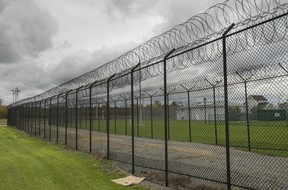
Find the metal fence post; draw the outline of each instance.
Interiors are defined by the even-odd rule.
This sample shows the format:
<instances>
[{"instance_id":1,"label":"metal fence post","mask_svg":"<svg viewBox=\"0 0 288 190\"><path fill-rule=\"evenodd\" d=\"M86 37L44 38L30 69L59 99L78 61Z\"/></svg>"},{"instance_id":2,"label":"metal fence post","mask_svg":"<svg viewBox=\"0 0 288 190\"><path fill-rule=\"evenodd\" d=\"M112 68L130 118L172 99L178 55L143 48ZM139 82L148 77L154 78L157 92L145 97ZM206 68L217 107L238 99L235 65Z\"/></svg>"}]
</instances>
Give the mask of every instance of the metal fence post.
<instances>
[{"instance_id":1,"label":"metal fence post","mask_svg":"<svg viewBox=\"0 0 288 190\"><path fill-rule=\"evenodd\" d=\"M189 113L188 118L189 122L188 120L189 130L189 142L192 142L192 134L191 119L191 111L190 96L190 90L187 90L188 104L188 115Z\"/></svg>"},{"instance_id":2,"label":"metal fence post","mask_svg":"<svg viewBox=\"0 0 288 190\"><path fill-rule=\"evenodd\" d=\"M131 77L130 79L131 81L131 132L132 148L132 174L136 173L135 172L135 152L134 147L135 149L134 138L134 78L133 74L135 69L140 66L140 60L139 62L135 67L131 69L130 73Z\"/></svg>"},{"instance_id":3,"label":"metal fence post","mask_svg":"<svg viewBox=\"0 0 288 190\"><path fill-rule=\"evenodd\" d=\"M48 97L46 100L45 98L44 105L44 125L43 134L44 132L43 137L45 140L46 136L46 110Z\"/></svg>"},{"instance_id":4,"label":"metal fence post","mask_svg":"<svg viewBox=\"0 0 288 190\"><path fill-rule=\"evenodd\" d=\"M19 119L18 120L18 125L17 123L18 127L18 130L22 130L21 126L22 128L21 120L23 119L21 118L22 114L22 106L18 106L18 114L17 114Z\"/></svg>"},{"instance_id":5,"label":"metal fence post","mask_svg":"<svg viewBox=\"0 0 288 190\"><path fill-rule=\"evenodd\" d=\"M15 107L15 125L16 129L20 130L19 129L19 127L18 122L19 124L18 119L18 107L19 106Z\"/></svg>"},{"instance_id":6,"label":"metal fence post","mask_svg":"<svg viewBox=\"0 0 288 190\"><path fill-rule=\"evenodd\" d=\"M152 108L153 102L153 96L150 96L150 129L151 133L150 131L151 135L151 139L153 139L154 134L153 131L154 133L153 124L153 106Z\"/></svg>"},{"instance_id":7,"label":"metal fence post","mask_svg":"<svg viewBox=\"0 0 288 190\"><path fill-rule=\"evenodd\" d=\"M30 135L33 135L33 117L32 119L33 113L33 101L30 105L30 115L29 113L30 117L29 115L30 119ZM15 114L14 115L15 117Z\"/></svg>"},{"instance_id":8,"label":"metal fence post","mask_svg":"<svg viewBox=\"0 0 288 190\"><path fill-rule=\"evenodd\" d=\"M217 122L217 118L216 113L217 115L216 108L216 97L215 90L215 86L213 86L213 103L214 119L214 129L215 133L214 131L215 137L215 145L218 145L218 137Z\"/></svg>"},{"instance_id":9,"label":"metal fence post","mask_svg":"<svg viewBox=\"0 0 288 190\"><path fill-rule=\"evenodd\" d=\"M51 134L52 120L52 99L56 96L52 96L50 99L49 112L49 141L51 141Z\"/></svg>"},{"instance_id":10,"label":"metal fence post","mask_svg":"<svg viewBox=\"0 0 288 190\"><path fill-rule=\"evenodd\" d=\"M10 127L12 126L12 109L14 108L10 108L8 112L8 121L7 122Z\"/></svg>"},{"instance_id":11,"label":"metal fence post","mask_svg":"<svg viewBox=\"0 0 288 190\"><path fill-rule=\"evenodd\" d=\"M110 136L110 100L109 102L110 96L110 83L111 79L115 76L115 74L113 75L106 81L107 85L107 95L106 99L107 97L106 106L106 124L107 140L107 158L109 161L110 157L110 138L109 140Z\"/></svg>"},{"instance_id":12,"label":"metal fence post","mask_svg":"<svg viewBox=\"0 0 288 190\"><path fill-rule=\"evenodd\" d=\"M139 137L139 100L137 96L136 99L136 114L137 128L137 137Z\"/></svg>"},{"instance_id":13,"label":"metal fence post","mask_svg":"<svg viewBox=\"0 0 288 190\"><path fill-rule=\"evenodd\" d=\"M216 94L215 89L217 85L221 82L223 81L221 80L215 82L217 83L213 84L207 79L205 80L212 86L213 92L213 103L214 119L214 129L215 133L214 131L215 139L215 145L218 145L218 134L217 123L217 119L216 104Z\"/></svg>"},{"instance_id":14,"label":"metal fence post","mask_svg":"<svg viewBox=\"0 0 288 190\"><path fill-rule=\"evenodd\" d=\"M207 120L206 115L207 114L206 111L206 98L204 96L204 123L207 124Z\"/></svg>"},{"instance_id":15,"label":"metal fence post","mask_svg":"<svg viewBox=\"0 0 288 190\"><path fill-rule=\"evenodd\" d=\"M52 116L51 117L52 112L52 108L51 110L52 106L52 98L53 98L52 96L49 100L49 105L48 118L49 132L49 141L51 141L51 126L52 120L51 122Z\"/></svg>"},{"instance_id":16,"label":"metal fence post","mask_svg":"<svg viewBox=\"0 0 288 190\"><path fill-rule=\"evenodd\" d=\"M17 117L17 121L16 126L18 130L21 130L21 108L18 104L17 108L16 117Z\"/></svg>"},{"instance_id":17,"label":"metal fence post","mask_svg":"<svg viewBox=\"0 0 288 190\"><path fill-rule=\"evenodd\" d=\"M16 111L16 126L19 131L20 129L20 106L17 106Z\"/></svg>"},{"instance_id":18,"label":"metal fence post","mask_svg":"<svg viewBox=\"0 0 288 190\"><path fill-rule=\"evenodd\" d=\"M128 123L127 119L128 121L128 111L127 102L127 98L126 98L121 95L119 96L122 97L124 100L124 107L125 105L124 112L125 126L125 134L127 137L127 131Z\"/></svg>"},{"instance_id":19,"label":"metal fence post","mask_svg":"<svg viewBox=\"0 0 288 190\"><path fill-rule=\"evenodd\" d=\"M189 142L192 142L192 134L191 119L191 107L190 103L191 105L190 100L190 91L197 85L194 85L194 86L190 88L187 88L183 85L181 84L179 85L187 91L188 105L188 119L189 135Z\"/></svg>"},{"instance_id":20,"label":"metal fence post","mask_svg":"<svg viewBox=\"0 0 288 190\"><path fill-rule=\"evenodd\" d=\"M28 133L27 132L27 127L26 129L27 125L27 104L24 104L24 132ZM8 119L9 117L9 112L8 113ZM10 110L9 108L8 112L9 110ZM9 122L8 123L9 125Z\"/></svg>"},{"instance_id":21,"label":"metal fence post","mask_svg":"<svg viewBox=\"0 0 288 190\"><path fill-rule=\"evenodd\" d=\"M153 124L153 106L152 108L153 102L153 96L157 94L159 92L155 92L154 94L147 93L149 92L143 92L146 93L150 98L150 131L151 139L153 139L154 135L153 131L154 133Z\"/></svg>"},{"instance_id":22,"label":"metal fence post","mask_svg":"<svg viewBox=\"0 0 288 190\"><path fill-rule=\"evenodd\" d=\"M22 125L23 119L22 117L23 113L23 109L22 105L20 106L19 107L19 127L22 132L23 128L23 123Z\"/></svg>"},{"instance_id":23,"label":"metal fence post","mask_svg":"<svg viewBox=\"0 0 288 190\"><path fill-rule=\"evenodd\" d=\"M167 95L166 99L167 103L166 107L167 105L166 109L168 109L164 112L167 112L167 137L169 142L170 138L170 112L169 97L169 92L165 91L167 92L166 97ZM167 73L167 68L166 71Z\"/></svg>"},{"instance_id":24,"label":"metal fence post","mask_svg":"<svg viewBox=\"0 0 288 190\"><path fill-rule=\"evenodd\" d=\"M21 114L20 116L21 112L20 114L21 110L21 107L19 106L17 106L17 115L16 113L17 117L17 126L18 130L21 130L21 123L20 118L21 120Z\"/></svg>"},{"instance_id":25,"label":"metal fence post","mask_svg":"<svg viewBox=\"0 0 288 190\"><path fill-rule=\"evenodd\" d=\"M278 64L288 75L288 71L283 65L282 67L281 63L278 63ZM286 127L288 127L288 114L286 114Z\"/></svg>"},{"instance_id":26,"label":"metal fence post","mask_svg":"<svg viewBox=\"0 0 288 190\"><path fill-rule=\"evenodd\" d=\"M27 119L27 133L30 134L30 103L27 103L27 115L26 113ZM12 116L13 112L12 114L13 110L12 108L11 111L11 118ZM12 124L12 117L10 123L11 121L11 126Z\"/></svg>"},{"instance_id":27,"label":"metal fence post","mask_svg":"<svg viewBox=\"0 0 288 190\"><path fill-rule=\"evenodd\" d=\"M173 89L168 92L166 88L166 96L167 108L166 106L167 110L166 110L167 112L167 130L168 140L170 140L170 112L169 97L170 93L174 91L176 88ZM164 89L165 88L160 88L164 93L165 95ZM167 89L167 86L166 87Z\"/></svg>"},{"instance_id":28,"label":"metal fence post","mask_svg":"<svg viewBox=\"0 0 288 190\"><path fill-rule=\"evenodd\" d=\"M73 90L70 90L66 92L65 97L65 146L67 146L67 135L68 121L68 94Z\"/></svg>"},{"instance_id":29,"label":"metal fence post","mask_svg":"<svg viewBox=\"0 0 288 190\"><path fill-rule=\"evenodd\" d=\"M132 145L132 174L136 173L135 172L135 152L134 135L134 78L133 74L136 68L139 67L140 67L140 60L139 62L136 66L131 69L130 73L131 79L130 78L131 82L131 137L132 143L131 141Z\"/></svg>"},{"instance_id":30,"label":"metal fence post","mask_svg":"<svg viewBox=\"0 0 288 190\"><path fill-rule=\"evenodd\" d=\"M250 134L250 130L249 115L248 101L247 92L247 82L245 79L244 83L245 89L245 96L246 112L246 118L247 126L248 142L248 150L251 151L251 145Z\"/></svg>"},{"instance_id":31,"label":"metal fence post","mask_svg":"<svg viewBox=\"0 0 288 190\"><path fill-rule=\"evenodd\" d=\"M25 106L25 132L28 133L28 103L26 103Z\"/></svg>"},{"instance_id":32,"label":"metal fence post","mask_svg":"<svg viewBox=\"0 0 288 190\"><path fill-rule=\"evenodd\" d=\"M79 90L84 86L79 86L81 87L77 88L75 94L76 92L75 105L75 129L76 131L75 130L76 135L75 144L75 149L77 152L78 148L78 94Z\"/></svg>"},{"instance_id":33,"label":"metal fence post","mask_svg":"<svg viewBox=\"0 0 288 190\"><path fill-rule=\"evenodd\" d=\"M116 108L117 106L116 101L118 100L114 100L114 124L115 126L114 131L116 135L117 133L117 128L116 130L117 124L116 118L117 120L116 113Z\"/></svg>"},{"instance_id":34,"label":"metal fence post","mask_svg":"<svg viewBox=\"0 0 288 190\"><path fill-rule=\"evenodd\" d=\"M236 71L236 73L244 82L245 98L246 118L247 131L248 143L248 150L251 151L251 144L250 135L251 137L250 133L250 129L249 114L248 96L247 93L247 80L248 80L253 76L252 74L247 78L245 78Z\"/></svg>"},{"instance_id":35,"label":"metal fence post","mask_svg":"<svg viewBox=\"0 0 288 190\"><path fill-rule=\"evenodd\" d=\"M56 110L57 108L56 113L56 141L58 144L59 134L59 99L62 94L59 94L57 97L57 106Z\"/></svg>"},{"instance_id":36,"label":"metal fence post","mask_svg":"<svg viewBox=\"0 0 288 190\"><path fill-rule=\"evenodd\" d=\"M39 103L39 113L38 126L38 136L40 137L41 136L41 132L40 128L41 124L42 108L41 106L42 100L40 100Z\"/></svg>"},{"instance_id":37,"label":"metal fence post","mask_svg":"<svg viewBox=\"0 0 288 190\"><path fill-rule=\"evenodd\" d=\"M17 127L16 124L17 119L16 118L16 109L17 111L16 106L13 110L13 126Z\"/></svg>"},{"instance_id":38,"label":"metal fence post","mask_svg":"<svg viewBox=\"0 0 288 190\"><path fill-rule=\"evenodd\" d=\"M176 50L174 49L171 50L171 51L166 54L163 61L164 65L164 91L163 89L164 93L164 129L165 147L165 185L167 188L168 184L168 118L168 112L167 107L168 109L167 103L170 103L168 102L167 101L167 66L166 62L168 57Z\"/></svg>"},{"instance_id":39,"label":"metal fence post","mask_svg":"<svg viewBox=\"0 0 288 190\"><path fill-rule=\"evenodd\" d=\"M21 104L20 107L20 115L19 113L20 117L20 130L23 131L24 131L24 104ZM6 117L7 121L8 119L8 114Z\"/></svg>"},{"instance_id":40,"label":"metal fence post","mask_svg":"<svg viewBox=\"0 0 288 190\"><path fill-rule=\"evenodd\" d=\"M24 112L25 114L24 109L25 109L24 104L22 104L21 109L22 110L21 113L21 123L22 131L24 131L24 124L25 126L24 121L25 121L24 118L25 120L24 116Z\"/></svg>"},{"instance_id":41,"label":"metal fence post","mask_svg":"<svg viewBox=\"0 0 288 190\"><path fill-rule=\"evenodd\" d=\"M224 81L224 85L225 111L225 128L226 146L226 157L227 175L227 189L230 190L231 190L231 177L230 158L230 147L229 126L229 122L228 99L228 91L227 72L227 68L226 41L226 36L229 31L235 26L234 22L223 34L222 36L223 38L222 44L223 50L223 69Z\"/></svg>"},{"instance_id":42,"label":"metal fence post","mask_svg":"<svg viewBox=\"0 0 288 190\"><path fill-rule=\"evenodd\" d=\"M98 109L97 115L98 127L98 132L100 132L100 127L101 129L100 125L101 127L101 116L103 109L102 111L102 107L101 106L101 111L98 111L100 110L100 106L101 105L97 104L97 111Z\"/></svg>"},{"instance_id":43,"label":"metal fence post","mask_svg":"<svg viewBox=\"0 0 288 190\"><path fill-rule=\"evenodd\" d=\"M19 118L20 114L19 116L20 112L20 108L18 105L16 108L16 127L19 131L20 129L20 116Z\"/></svg>"},{"instance_id":44,"label":"metal fence post","mask_svg":"<svg viewBox=\"0 0 288 190\"><path fill-rule=\"evenodd\" d=\"M19 109L18 105L15 109L15 125L18 130L19 130L19 126L18 123L19 125L18 118L19 114L18 116L19 113Z\"/></svg>"},{"instance_id":45,"label":"metal fence post","mask_svg":"<svg viewBox=\"0 0 288 190\"><path fill-rule=\"evenodd\" d=\"M26 106L26 121L27 119L26 125L27 123L26 130L26 131L29 135L29 110L30 112L29 107L29 103L27 103ZM10 118L12 113L12 108L10 112ZM10 125L12 121L10 119Z\"/></svg>"},{"instance_id":46,"label":"metal fence post","mask_svg":"<svg viewBox=\"0 0 288 190\"><path fill-rule=\"evenodd\" d=\"M92 117L92 91L93 85L97 83L97 81L93 82L89 87L89 153L92 153L92 129L93 125L92 127L93 122Z\"/></svg>"},{"instance_id":47,"label":"metal fence post","mask_svg":"<svg viewBox=\"0 0 288 190\"><path fill-rule=\"evenodd\" d=\"M125 99L125 135L127 135L127 128L128 124L127 120L128 114L127 101L127 99Z\"/></svg>"},{"instance_id":48,"label":"metal fence post","mask_svg":"<svg viewBox=\"0 0 288 190\"><path fill-rule=\"evenodd\" d=\"M37 136L37 130L36 132L37 125L37 121L36 116L37 118L36 114L37 116L37 102L35 102L34 109L34 113L35 111L34 116L35 118L34 119L35 123L34 128L34 136Z\"/></svg>"},{"instance_id":49,"label":"metal fence post","mask_svg":"<svg viewBox=\"0 0 288 190\"><path fill-rule=\"evenodd\" d=\"M120 98L116 99L111 98L114 102L114 125L115 129L114 127L114 133L117 134L117 128L116 130L117 124L117 120L116 122L117 119L117 115L116 117L117 112L116 114L117 109L116 111L117 107L117 100L121 99Z\"/></svg>"},{"instance_id":50,"label":"metal fence post","mask_svg":"<svg viewBox=\"0 0 288 190\"><path fill-rule=\"evenodd\" d=\"M22 103L21 108L21 123L20 121L21 127L21 131L24 131L24 106Z\"/></svg>"}]
</instances>

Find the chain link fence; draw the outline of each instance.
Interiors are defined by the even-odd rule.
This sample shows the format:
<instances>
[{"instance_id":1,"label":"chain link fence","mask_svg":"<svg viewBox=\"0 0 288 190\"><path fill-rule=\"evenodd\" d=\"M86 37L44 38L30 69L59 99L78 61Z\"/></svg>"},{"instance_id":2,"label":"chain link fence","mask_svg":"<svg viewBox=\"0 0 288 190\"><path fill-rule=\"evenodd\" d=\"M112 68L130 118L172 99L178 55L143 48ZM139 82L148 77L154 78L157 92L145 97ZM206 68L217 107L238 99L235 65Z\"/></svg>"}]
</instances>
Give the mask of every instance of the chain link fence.
<instances>
[{"instance_id":1,"label":"chain link fence","mask_svg":"<svg viewBox=\"0 0 288 190\"><path fill-rule=\"evenodd\" d=\"M287 24L288 19L286 7L278 5L272 15L259 19L245 25L232 25L219 33L218 37L210 38L195 44L189 44L170 50L158 57L142 64L139 56L139 64L126 68L106 78L69 90L65 90L49 97L9 106L8 124L33 135L65 145L72 149L92 153L115 161L124 169L134 174L143 176L152 181L178 189L187 189L199 187L229 189L235 187L249 189L288 189L288 183L288 62Z\"/></svg>"}]
</instances>

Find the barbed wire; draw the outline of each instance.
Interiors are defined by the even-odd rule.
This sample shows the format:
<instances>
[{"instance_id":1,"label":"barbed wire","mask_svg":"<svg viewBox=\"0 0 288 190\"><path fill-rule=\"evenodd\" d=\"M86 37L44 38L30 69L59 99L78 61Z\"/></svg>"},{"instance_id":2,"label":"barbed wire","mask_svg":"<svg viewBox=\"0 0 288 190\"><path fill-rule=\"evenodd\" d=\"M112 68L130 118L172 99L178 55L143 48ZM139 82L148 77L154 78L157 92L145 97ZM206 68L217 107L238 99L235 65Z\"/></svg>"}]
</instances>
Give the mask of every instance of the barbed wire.
<instances>
[{"instance_id":1,"label":"barbed wire","mask_svg":"<svg viewBox=\"0 0 288 190\"><path fill-rule=\"evenodd\" d=\"M259 68L251 68L241 69L237 71L233 74L229 75L228 80L228 85L231 86L243 83L243 79L244 77L247 83L252 82L269 79L273 82L272 79L276 80L280 77L288 77L288 62L269 65ZM223 73L217 73L216 75L207 77L200 77L189 80L178 82L172 83L167 86L167 92L172 92L168 94L170 95L185 93L188 89L191 92L201 91L214 88L212 87L214 86L219 88L224 86L223 81ZM138 89L134 91L134 94L141 94L141 98L149 98L150 96L157 97L163 97L163 90L160 89L164 86L155 86L153 87L144 88L140 90ZM130 100L131 92L124 92L110 95L110 99L116 99L120 101ZM104 94L98 94L97 98L95 95L92 99L93 105L101 102L107 98ZM83 94L79 98L79 104L85 105L89 105L89 98ZM69 101L71 105L75 105L75 98L71 98Z\"/></svg>"},{"instance_id":2,"label":"barbed wire","mask_svg":"<svg viewBox=\"0 0 288 190\"><path fill-rule=\"evenodd\" d=\"M219 3L209 8L203 13L192 17L186 21L161 34L156 36L128 52L113 60L93 70L71 80L36 96L21 100L10 106L12 106L35 101L39 101L68 91L77 89L81 86L85 86L80 93L83 97L87 96L88 91L88 87L92 82L99 81L94 85L98 87L93 89L93 93L102 93L107 90L104 81L109 77L115 73L117 80L111 80L111 87L114 89L123 87L131 83L131 79L128 74L132 68L140 62L142 68L141 73L135 72L134 79L136 83L163 74L163 68L162 64L155 64L163 59L164 55L169 51L174 48L176 49L167 65L168 72L186 68L197 64L219 60L222 56L222 41L216 39L220 38L224 30L233 23L237 23L232 32L236 33L228 42L227 47L227 55L232 55L263 45L272 44L286 39L287 32L278 32L277 28L283 28L287 31L287 16L283 16L275 21L271 21L257 27L237 33L236 32L277 16L282 15L287 13L288 3L283 3L279 0L261 0L257 1L241 0L227 0L222 3ZM185 52L192 49L194 51ZM269 35L266 34L269 30Z\"/></svg>"}]
</instances>

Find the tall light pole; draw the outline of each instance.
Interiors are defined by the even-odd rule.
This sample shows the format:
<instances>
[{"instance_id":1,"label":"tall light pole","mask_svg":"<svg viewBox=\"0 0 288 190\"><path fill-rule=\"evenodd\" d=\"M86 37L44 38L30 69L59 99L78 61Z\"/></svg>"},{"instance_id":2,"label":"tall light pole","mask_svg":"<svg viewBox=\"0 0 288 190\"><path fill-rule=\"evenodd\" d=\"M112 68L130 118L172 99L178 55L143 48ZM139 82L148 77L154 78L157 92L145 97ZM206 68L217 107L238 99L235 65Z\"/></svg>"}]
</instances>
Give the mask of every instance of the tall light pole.
<instances>
[{"instance_id":1,"label":"tall light pole","mask_svg":"<svg viewBox=\"0 0 288 190\"><path fill-rule=\"evenodd\" d=\"M15 94L14 90L12 90L13 94L13 104L15 101Z\"/></svg>"},{"instance_id":2,"label":"tall light pole","mask_svg":"<svg viewBox=\"0 0 288 190\"><path fill-rule=\"evenodd\" d=\"M16 88L12 90L13 94L13 102L16 102L18 99L19 93L20 91L17 86Z\"/></svg>"}]
</instances>

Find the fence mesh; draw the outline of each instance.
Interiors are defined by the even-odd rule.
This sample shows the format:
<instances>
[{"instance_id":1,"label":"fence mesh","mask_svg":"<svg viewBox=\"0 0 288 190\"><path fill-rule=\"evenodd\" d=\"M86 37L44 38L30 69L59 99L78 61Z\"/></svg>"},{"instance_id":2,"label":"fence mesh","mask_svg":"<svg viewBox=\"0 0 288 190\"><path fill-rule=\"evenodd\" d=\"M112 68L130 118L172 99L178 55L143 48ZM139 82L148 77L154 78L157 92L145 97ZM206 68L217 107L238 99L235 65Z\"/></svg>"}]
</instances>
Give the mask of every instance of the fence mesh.
<instances>
[{"instance_id":1,"label":"fence mesh","mask_svg":"<svg viewBox=\"0 0 288 190\"><path fill-rule=\"evenodd\" d=\"M287 5L272 1L266 1L268 8L254 9L251 2L235 1L237 5L245 5L256 13L244 15L242 21L238 14L246 13L245 9L238 9L230 14L237 14L239 21L228 34L223 34L232 22L227 21L228 16L221 19L215 17L214 23L225 25L210 37L207 32L207 38L195 39L195 44L184 37L181 25L139 47L143 48L137 56L129 52L117 61L124 64L113 70L109 67L115 62L104 66L110 68L106 73L102 68L77 78L43 94L28 100L23 100L9 107L8 124L35 136L66 145L72 149L88 152L117 161L121 167L134 174L144 176L148 179L174 188L185 189L207 186L219 188L234 187L252 189L288 189L288 103L287 22ZM188 36L198 36L189 29L194 18L182 26L187 27ZM214 18L206 15L205 21L210 25ZM218 5L225 10L231 1ZM102 76L114 74L107 78L95 77L96 72ZM208 10L211 15L216 6ZM146 45L152 49L147 54ZM73 88L66 88L69 83ZM187 39L189 43L182 44ZM138 60L141 64L135 65Z\"/></svg>"}]
</instances>

